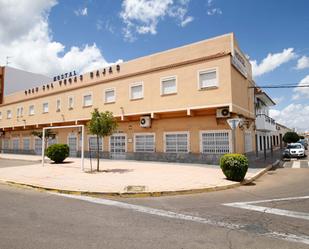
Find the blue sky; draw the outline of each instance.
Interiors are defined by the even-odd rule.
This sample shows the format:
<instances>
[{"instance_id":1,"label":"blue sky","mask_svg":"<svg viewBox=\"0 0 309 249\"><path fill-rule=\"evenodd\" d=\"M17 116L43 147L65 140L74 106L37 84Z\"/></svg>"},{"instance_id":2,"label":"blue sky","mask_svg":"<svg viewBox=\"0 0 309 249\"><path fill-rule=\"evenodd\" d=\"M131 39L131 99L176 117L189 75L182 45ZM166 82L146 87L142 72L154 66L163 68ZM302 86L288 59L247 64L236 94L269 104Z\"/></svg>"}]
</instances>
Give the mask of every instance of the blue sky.
<instances>
[{"instance_id":1,"label":"blue sky","mask_svg":"<svg viewBox=\"0 0 309 249\"><path fill-rule=\"evenodd\" d=\"M10 5L6 1L0 0L0 40L0 64L5 64L7 56L13 56L10 60L12 66L35 72L53 75L59 72L74 69L82 72L122 60L126 61L135 58L230 32L234 32L242 50L254 61L255 80L258 85L283 84L296 84L309 82L309 1L305 0L255 0L128 0L124 1L116 0L48 0L44 1L36 0L29 0L22 3L16 0L12 0ZM297 91L290 89L269 89L265 90L277 101L277 106L271 111L271 115L282 123L299 130L309 130L309 92L308 87ZM30 58L28 51L32 51Z\"/></svg>"}]
</instances>

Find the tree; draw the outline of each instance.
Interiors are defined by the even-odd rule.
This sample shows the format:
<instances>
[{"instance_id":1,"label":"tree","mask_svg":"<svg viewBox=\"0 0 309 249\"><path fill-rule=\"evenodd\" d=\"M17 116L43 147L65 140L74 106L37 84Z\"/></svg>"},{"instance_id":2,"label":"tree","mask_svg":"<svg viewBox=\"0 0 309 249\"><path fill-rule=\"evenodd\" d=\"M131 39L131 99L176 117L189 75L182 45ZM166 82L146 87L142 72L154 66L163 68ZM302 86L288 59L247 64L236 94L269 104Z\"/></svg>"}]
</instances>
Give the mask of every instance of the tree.
<instances>
[{"instance_id":1,"label":"tree","mask_svg":"<svg viewBox=\"0 0 309 249\"><path fill-rule=\"evenodd\" d=\"M114 133L118 126L116 119L113 116L112 112L107 111L103 112L99 112L98 109L94 109L94 111L90 114L92 115L91 119L87 125L89 131L92 135L96 135L97 145L97 171L99 171L99 158L100 160L99 151L99 138L101 137L105 138L104 137L112 135Z\"/></svg>"},{"instance_id":2,"label":"tree","mask_svg":"<svg viewBox=\"0 0 309 249\"><path fill-rule=\"evenodd\" d=\"M297 133L295 132L286 132L283 137L283 141L287 143L295 143L299 141L299 137Z\"/></svg>"},{"instance_id":3,"label":"tree","mask_svg":"<svg viewBox=\"0 0 309 249\"><path fill-rule=\"evenodd\" d=\"M47 147L48 139L54 139L56 136L56 134L50 130L48 129L46 130L45 131L45 135L44 148L46 149ZM38 137L42 140L43 136L43 132L41 131L33 131L31 134Z\"/></svg>"}]
</instances>

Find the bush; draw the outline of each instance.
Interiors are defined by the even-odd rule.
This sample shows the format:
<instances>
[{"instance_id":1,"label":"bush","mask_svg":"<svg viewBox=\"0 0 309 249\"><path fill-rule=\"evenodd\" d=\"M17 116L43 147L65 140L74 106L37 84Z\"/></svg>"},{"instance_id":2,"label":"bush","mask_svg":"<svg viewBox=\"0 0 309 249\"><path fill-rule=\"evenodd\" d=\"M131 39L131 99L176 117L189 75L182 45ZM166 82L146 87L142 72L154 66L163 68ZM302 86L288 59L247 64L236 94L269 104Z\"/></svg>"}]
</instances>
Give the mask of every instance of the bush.
<instances>
[{"instance_id":1,"label":"bush","mask_svg":"<svg viewBox=\"0 0 309 249\"><path fill-rule=\"evenodd\" d=\"M220 166L224 174L227 178L228 180L237 181L239 182L243 180L245 176L248 169L248 160L246 156L239 154L226 154L220 158Z\"/></svg>"},{"instance_id":2,"label":"bush","mask_svg":"<svg viewBox=\"0 0 309 249\"><path fill-rule=\"evenodd\" d=\"M46 151L46 156L56 163L60 163L64 161L69 155L69 146L66 144L56 144L49 146Z\"/></svg>"},{"instance_id":3,"label":"bush","mask_svg":"<svg viewBox=\"0 0 309 249\"><path fill-rule=\"evenodd\" d=\"M297 133L295 132L286 132L283 137L283 141L287 143L294 143L298 142L300 138L299 137Z\"/></svg>"}]
</instances>

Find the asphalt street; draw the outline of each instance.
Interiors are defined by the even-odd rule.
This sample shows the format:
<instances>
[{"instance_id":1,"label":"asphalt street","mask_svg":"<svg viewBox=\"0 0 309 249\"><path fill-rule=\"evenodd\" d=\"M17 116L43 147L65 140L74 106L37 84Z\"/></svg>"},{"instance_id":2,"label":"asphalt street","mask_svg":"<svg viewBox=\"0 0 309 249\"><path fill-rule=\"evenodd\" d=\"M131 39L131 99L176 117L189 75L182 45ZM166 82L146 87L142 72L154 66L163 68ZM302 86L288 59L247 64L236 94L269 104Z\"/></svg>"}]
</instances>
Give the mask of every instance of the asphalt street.
<instances>
[{"instance_id":1,"label":"asphalt street","mask_svg":"<svg viewBox=\"0 0 309 249\"><path fill-rule=\"evenodd\" d=\"M79 196L62 195L0 184L0 249L43 248L150 248L168 249L173 248L193 249L198 248L247 248L309 248L309 168L280 168L268 173L253 184L223 191L191 195L151 198L117 199L96 198Z\"/></svg>"}]
</instances>

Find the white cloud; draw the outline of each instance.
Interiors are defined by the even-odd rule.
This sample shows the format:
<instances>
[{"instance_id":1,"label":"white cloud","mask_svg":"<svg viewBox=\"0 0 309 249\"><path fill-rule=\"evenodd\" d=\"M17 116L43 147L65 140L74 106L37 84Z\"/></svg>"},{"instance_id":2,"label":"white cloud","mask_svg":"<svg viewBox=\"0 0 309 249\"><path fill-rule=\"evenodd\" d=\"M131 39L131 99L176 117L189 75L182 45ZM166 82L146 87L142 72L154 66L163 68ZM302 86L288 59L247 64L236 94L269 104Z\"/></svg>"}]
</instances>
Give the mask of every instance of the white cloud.
<instances>
[{"instance_id":1,"label":"white cloud","mask_svg":"<svg viewBox=\"0 0 309 249\"><path fill-rule=\"evenodd\" d=\"M210 15L217 15L215 14L220 15L222 14L222 12L220 8L210 8L212 9L208 9L207 14Z\"/></svg>"},{"instance_id":2,"label":"white cloud","mask_svg":"<svg viewBox=\"0 0 309 249\"><path fill-rule=\"evenodd\" d=\"M304 132L309 131L309 105L303 104L290 104L281 110L271 109L270 112L270 116L275 119L278 123L282 124L290 128L295 128L298 130L296 131Z\"/></svg>"},{"instance_id":3,"label":"white cloud","mask_svg":"<svg viewBox=\"0 0 309 249\"><path fill-rule=\"evenodd\" d=\"M193 21L193 17L187 15L188 7L190 0L180 0L176 1L170 0L124 0L122 4L122 9L120 13L120 16L123 21L125 25L123 30L124 36L126 40L132 41L136 38L136 34L150 34L155 35L157 32L157 27L158 23L166 17L170 17L176 19L180 26L184 27L189 23Z\"/></svg>"},{"instance_id":4,"label":"white cloud","mask_svg":"<svg viewBox=\"0 0 309 249\"><path fill-rule=\"evenodd\" d=\"M293 100L297 100L301 98L308 98L309 100L309 87L298 87L300 88L295 88L294 91L295 93L292 97ZM298 85L299 86L309 85L309 75L308 75L300 81Z\"/></svg>"},{"instance_id":5,"label":"white cloud","mask_svg":"<svg viewBox=\"0 0 309 249\"><path fill-rule=\"evenodd\" d=\"M265 58L258 64L256 60L252 60L250 61L252 65L253 76L259 76L272 71L274 70L283 64L291 60L296 58L296 55L293 48L287 48L289 49L284 49L282 52L273 54L269 53L266 58Z\"/></svg>"},{"instance_id":6,"label":"white cloud","mask_svg":"<svg viewBox=\"0 0 309 249\"><path fill-rule=\"evenodd\" d=\"M223 13L221 9L216 7L214 7L214 1L212 0L208 0L207 3L208 8L207 13L207 15L221 15Z\"/></svg>"},{"instance_id":7,"label":"white cloud","mask_svg":"<svg viewBox=\"0 0 309 249\"><path fill-rule=\"evenodd\" d=\"M189 23L193 21L195 19L191 16L187 16L180 24L183 28L184 27Z\"/></svg>"},{"instance_id":8,"label":"white cloud","mask_svg":"<svg viewBox=\"0 0 309 249\"><path fill-rule=\"evenodd\" d=\"M51 8L58 3L54 0L45 0L47 1L35 0L22 1L16 0L9 1L0 1L0 63L5 64L6 60L6 56L10 56L10 66L26 70L51 76L64 72L75 70L81 73L91 69L107 66L109 64L104 58L99 48L94 44L90 45L86 44L81 47L73 47L66 49L62 43L53 40L48 23L48 16Z\"/></svg>"},{"instance_id":9,"label":"white cloud","mask_svg":"<svg viewBox=\"0 0 309 249\"><path fill-rule=\"evenodd\" d=\"M299 60L298 58L296 69L302 69L309 68L309 57L306 56L302 56Z\"/></svg>"},{"instance_id":10,"label":"white cloud","mask_svg":"<svg viewBox=\"0 0 309 249\"><path fill-rule=\"evenodd\" d=\"M74 11L75 15L78 16L87 16L88 12L87 7L79 9L78 9Z\"/></svg>"}]
</instances>

